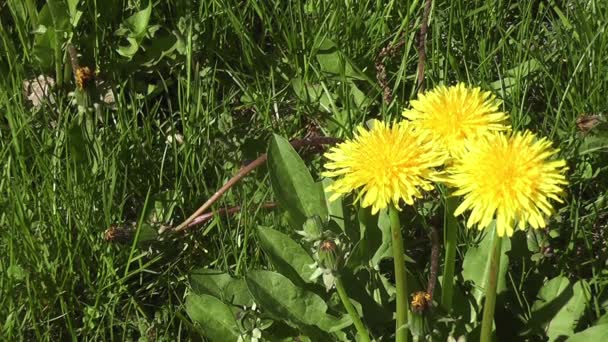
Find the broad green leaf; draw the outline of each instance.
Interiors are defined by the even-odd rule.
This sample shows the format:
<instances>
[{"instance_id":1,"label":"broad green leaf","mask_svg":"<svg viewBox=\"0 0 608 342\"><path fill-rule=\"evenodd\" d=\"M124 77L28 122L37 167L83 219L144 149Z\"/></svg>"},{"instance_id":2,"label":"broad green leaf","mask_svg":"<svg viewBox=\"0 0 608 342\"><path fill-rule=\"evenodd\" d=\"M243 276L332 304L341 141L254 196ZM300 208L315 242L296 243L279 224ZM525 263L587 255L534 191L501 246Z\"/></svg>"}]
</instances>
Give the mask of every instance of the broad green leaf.
<instances>
[{"instance_id":1,"label":"broad green leaf","mask_svg":"<svg viewBox=\"0 0 608 342\"><path fill-rule=\"evenodd\" d=\"M608 150L608 131L601 131L597 134L589 135L584 138L582 143L578 149L578 153L581 155L604 152Z\"/></svg>"},{"instance_id":2,"label":"broad green leaf","mask_svg":"<svg viewBox=\"0 0 608 342\"><path fill-rule=\"evenodd\" d=\"M496 235L496 230L493 223L484 231L486 232L479 246L467 249L463 263L462 275L465 281L472 281L474 286L472 291L478 305L481 304L481 301L485 294L485 289L487 285L490 269L492 243L494 239L501 238ZM500 267L498 275L497 293L503 292L506 288L506 282L505 278L508 266L508 258L507 253L511 248L510 238L503 238L500 260Z\"/></svg>"},{"instance_id":3,"label":"broad green leaf","mask_svg":"<svg viewBox=\"0 0 608 342\"><path fill-rule=\"evenodd\" d=\"M232 278L230 282L226 284L222 291L223 295L224 301L232 304L238 306L252 306L254 303L253 299L247 287L246 281L242 278L238 279Z\"/></svg>"},{"instance_id":4,"label":"broad green leaf","mask_svg":"<svg viewBox=\"0 0 608 342\"><path fill-rule=\"evenodd\" d=\"M137 53L143 40L148 32L152 8L152 2L149 1L148 6L144 9L137 12L125 20L115 34L121 36L126 36L128 45L118 47L117 52L124 57L131 58Z\"/></svg>"},{"instance_id":5,"label":"broad green leaf","mask_svg":"<svg viewBox=\"0 0 608 342\"><path fill-rule=\"evenodd\" d=\"M143 53L137 55L133 61L137 65L141 65L149 68L154 66L166 58L175 59L178 46L178 40L175 34L163 31L162 33L155 36L152 44L148 45Z\"/></svg>"},{"instance_id":6,"label":"broad green leaf","mask_svg":"<svg viewBox=\"0 0 608 342\"><path fill-rule=\"evenodd\" d=\"M345 268L341 271L341 275L346 291L351 299L361 304L362 312L366 322L371 326L381 326L387 324L392 321L393 311L385 305L389 300L389 295L383 291L382 286L374 276L380 272L376 270L368 268L353 274L350 269ZM377 284L371 295L366 288L375 283Z\"/></svg>"},{"instance_id":7,"label":"broad green leaf","mask_svg":"<svg viewBox=\"0 0 608 342\"><path fill-rule=\"evenodd\" d=\"M287 320L300 326L316 326L329 332L331 332L327 330L341 327L328 327L326 322L333 320L326 314L327 306L324 300L317 295L304 289L296 287L289 279L278 273L267 271L249 271L245 277L248 287L256 302L260 304L263 309L277 319Z\"/></svg>"},{"instance_id":8,"label":"broad green leaf","mask_svg":"<svg viewBox=\"0 0 608 342\"><path fill-rule=\"evenodd\" d=\"M343 329L353 324L352 320L348 314L344 314L341 318L337 318L333 316L329 315L325 315L321 316L317 325L324 331L332 333L338 332ZM352 303L355 304L357 303Z\"/></svg>"},{"instance_id":9,"label":"broad green leaf","mask_svg":"<svg viewBox=\"0 0 608 342\"><path fill-rule=\"evenodd\" d=\"M542 252L542 248L546 241L546 235L543 231L536 229L529 229L526 233L527 246L529 251L533 253L538 253Z\"/></svg>"},{"instance_id":10,"label":"broad green leaf","mask_svg":"<svg viewBox=\"0 0 608 342\"><path fill-rule=\"evenodd\" d=\"M361 237L348 260L349 267L356 269L361 266L367 266L376 267L383 258L392 258L392 243L390 223L388 212L385 208L376 215L371 215L371 208L360 208L358 213L359 225L359 229ZM406 255L406 261L412 260Z\"/></svg>"},{"instance_id":11,"label":"broad green leaf","mask_svg":"<svg viewBox=\"0 0 608 342\"><path fill-rule=\"evenodd\" d=\"M80 0L67 0L67 4L69 11L70 16L73 20L78 14L77 13L77 7Z\"/></svg>"},{"instance_id":12,"label":"broad green leaf","mask_svg":"<svg viewBox=\"0 0 608 342\"><path fill-rule=\"evenodd\" d=\"M390 223L390 219L387 210L380 210L378 217L378 228L381 234L381 241L380 245L376 248L371 260L372 266L375 267L379 264L382 259L386 258L390 258L392 255L392 240Z\"/></svg>"},{"instance_id":13,"label":"broad green leaf","mask_svg":"<svg viewBox=\"0 0 608 342\"><path fill-rule=\"evenodd\" d=\"M276 230L269 228L258 227L258 236L262 247L273 263L281 273L297 283L298 281L311 282L315 281L310 279L315 270L309 266L315 263L313 259L302 246L288 236Z\"/></svg>"},{"instance_id":14,"label":"broad green leaf","mask_svg":"<svg viewBox=\"0 0 608 342\"><path fill-rule=\"evenodd\" d=\"M186 311L192 320L200 324L204 331L205 336L212 341L235 341L239 338L240 333L235 316L231 308L215 297L208 295L204 295L189 294L186 299Z\"/></svg>"},{"instance_id":15,"label":"broad green leaf","mask_svg":"<svg viewBox=\"0 0 608 342\"><path fill-rule=\"evenodd\" d=\"M521 79L529 76L541 68L541 64L538 60L534 59L529 60L521 63L515 67L506 71L504 74L504 77L491 83L490 86L495 91L503 90L503 86L506 94L510 94L511 88L520 84Z\"/></svg>"},{"instance_id":16,"label":"broad green leaf","mask_svg":"<svg viewBox=\"0 0 608 342\"><path fill-rule=\"evenodd\" d=\"M190 277L190 283L194 293L199 294L205 294L213 296L224 301L224 302L239 306L250 306L254 303L248 290L244 279L239 279L233 278L227 273L211 269L199 268L191 272Z\"/></svg>"},{"instance_id":17,"label":"broad green leaf","mask_svg":"<svg viewBox=\"0 0 608 342\"><path fill-rule=\"evenodd\" d=\"M137 243L139 248L148 248L150 245L152 243L158 239L158 226L146 222L142 222L137 235Z\"/></svg>"},{"instance_id":18,"label":"broad green leaf","mask_svg":"<svg viewBox=\"0 0 608 342\"><path fill-rule=\"evenodd\" d=\"M123 46L119 46L117 50L116 50L121 56L129 58L132 58L136 53L139 49L139 43L137 39L128 36L127 40L129 44L130 45Z\"/></svg>"},{"instance_id":19,"label":"broad green leaf","mask_svg":"<svg viewBox=\"0 0 608 342\"><path fill-rule=\"evenodd\" d=\"M130 31L129 37L140 37L145 35L149 22L151 16L152 8L152 3L153 2L149 1L148 6L144 9L137 12L128 18L124 22L124 24Z\"/></svg>"},{"instance_id":20,"label":"broad green leaf","mask_svg":"<svg viewBox=\"0 0 608 342\"><path fill-rule=\"evenodd\" d=\"M603 315L599 317L597 321L596 320L595 325L608 324L608 313L604 313Z\"/></svg>"},{"instance_id":21,"label":"broad green leaf","mask_svg":"<svg viewBox=\"0 0 608 342\"><path fill-rule=\"evenodd\" d=\"M223 298L223 289L232 279L230 275L224 272L211 269L201 268L193 270L190 274L190 283L194 292L197 294L206 294L214 296L218 298Z\"/></svg>"},{"instance_id":22,"label":"broad green leaf","mask_svg":"<svg viewBox=\"0 0 608 342\"><path fill-rule=\"evenodd\" d=\"M341 196L333 201L330 201L331 193L325 191L334 181L330 178L324 178L322 181L323 194L328 212L328 216L330 220L328 226L337 233L345 233L349 240L354 241L358 241L361 235L359 223L353 212L353 206L349 204L351 200L350 197L345 197Z\"/></svg>"},{"instance_id":23,"label":"broad green leaf","mask_svg":"<svg viewBox=\"0 0 608 342\"><path fill-rule=\"evenodd\" d=\"M35 58L41 67L46 69L50 69L54 66L57 53L62 47L66 39L71 32L69 10L67 6L63 1L55 0L48 0L46 4L43 6L38 15L38 26L35 32L34 46L33 49Z\"/></svg>"},{"instance_id":24,"label":"broad green leaf","mask_svg":"<svg viewBox=\"0 0 608 342\"><path fill-rule=\"evenodd\" d=\"M541 64L538 60L533 58L527 61L521 63L517 66L507 71L505 75L512 76L518 78L526 77L528 75L541 69Z\"/></svg>"},{"instance_id":25,"label":"broad green leaf","mask_svg":"<svg viewBox=\"0 0 608 342\"><path fill-rule=\"evenodd\" d=\"M369 208L359 208L357 215L359 227L348 237L353 241L357 241L347 260L347 264L349 268L356 270L360 267L367 267L376 247L380 245L381 238L379 229L378 228L378 219L379 215L372 215L370 206Z\"/></svg>"},{"instance_id":26,"label":"broad green leaf","mask_svg":"<svg viewBox=\"0 0 608 342\"><path fill-rule=\"evenodd\" d=\"M70 19L69 9L67 5L64 1L58 0L47 0L47 4L52 21L53 28L54 28L58 35L58 39L64 40L65 34L71 32L71 28Z\"/></svg>"},{"instance_id":27,"label":"broad green leaf","mask_svg":"<svg viewBox=\"0 0 608 342\"><path fill-rule=\"evenodd\" d=\"M573 286L565 276L559 276L547 282L540 290L537 296L538 300L533 303L532 310L532 316L530 320L530 325L541 325L551 341L561 338L571 336L589 301L590 295L589 286L585 280L578 281Z\"/></svg>"},{"instance_id":28,"label":"broad green leaf","mask_svg":"<svg viewBox=\"0 0 608 342\"><path fill-rule=\"evenodd\" d=\"M270 178L275 195L280 205L287 210L294 224L296 229L300 229L307 218L317 215L326 221L327 217L327 208L318 184L315 183L305 164L287 140L277 135L273 135L270 141L268 149L268 166Z\"/></svg>"},{"instance_id":29,"label":"broad green leaf","mask_svg":"<svg viewBox=\"0 0 608 342\"><path fill-rule=\"evenodd\" d=\"M323 38L319 44L319 49L317 53L316 58L320 65L323 72L333 75L338 75L350 78L363 80L366 79L363 75L354 68L352 63L337 47L335 43L328 38Z\"/></svg>"},{"instance_id":30,"label":"broad green leaf","mask_svg":"<svg viewBox=\"0 0 608 342\"><path fill-rule=\"evenodd\" d=\"M372 100L367 96L358 88L354 82L350 84L351 95L356 105L359 110L364 111L365 111L370 104L371 104Z\"/></svg>"},{"instance_id":31,"label":"broad green leaf","mask_svg":"<svg viewBox=\"0 0 608 342\"><path fill-rule=\"evenodd\" d=\"M608 324L601 324L589 328L581 332L575 334L565 341L567 342L583 342L608 341Z\"/></svg>"}]
</instances>

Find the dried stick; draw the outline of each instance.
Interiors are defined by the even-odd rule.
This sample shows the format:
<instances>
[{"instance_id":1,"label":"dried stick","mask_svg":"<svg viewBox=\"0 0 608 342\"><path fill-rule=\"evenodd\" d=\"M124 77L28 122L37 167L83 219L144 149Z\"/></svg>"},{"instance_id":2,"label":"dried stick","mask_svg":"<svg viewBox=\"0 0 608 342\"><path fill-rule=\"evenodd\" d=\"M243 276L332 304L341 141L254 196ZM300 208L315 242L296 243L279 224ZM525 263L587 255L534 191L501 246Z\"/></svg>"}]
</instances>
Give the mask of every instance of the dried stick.
<instances>
[{"instance_id":1,"label":"dried stick","mask_svg":"<svg viewBox=\"0 0 608 342\"><path fill-rule=\"evenodd\" d=\"M194 213L178 226L174 228L168 228L168 229L178 233L188 228L189 225L192 221L205 212L226 192L234 185L243 178L250 172L264 163L267 159L267 154L263 154L254 161L240 169L238 173L229 180L214 194L198 209ZM291 145L295 148L306 146L311 146L327 144L334 144L340 141L339 139L328 137L311 137L303 139L291 141ZM162 233L166 230L164 230L159 233Z\"/></svg>"},{"instance_id":2,"label":"dried stick","mask_svg":"<svg viewBox=\"0 0 608 342\"><path fill-rule=\"evenodd\" d=\"M78 52L74 46L73 46L70 42L67 47L67 50L70 57L71 66L72 66L73 75L75 78L77 74L77 70L80 68L79 61Z\"/></svg>"},{"instance_id":3,"label":"dried stick","mask_svg":"<svg viewBox=\"0 0 608 342\"><path fill-rule=\"evenodd\" d=\"M432 0L426 0L423 15L419 37L418 46L419 59L418 62L418 72L417 76L418 82L418 91L423 93L425 86L425 79L424 74L426 55L426 39L428 28L428 20L430 13L432 2Z\"/></svg>"},{"instance_id":4,"label":"dried stick","mask_svg":"<svg viewBox=\"0 0 608 342\"><path fill-rule=\"evenodd\" d=\"M431 262L428 282L427 285L427 292L430 297L430 302L432 302L434 291L438 273L439 257L439 242L437 230L436 226L432 224L430 226L431 256L430 260Z\"/></svg>"},{"instance_id":5,"label":"dried stick","mask_svg":"<svg viewBox=\"0 0 608 342\"><path fill-rule=\"evenodd\" d=\"M193 227L193 226L204 223L210 220L214 215L225 216L233 214L242 210L241 206L236 206L228 208L223 208L219 209L215 212L207 212L197 217L190 222L186 227L187 228ZM278 204L274 202L266 202L261 205L260 208L265 209L272 209L277 208Z\"/></svg>"}]
</instances>

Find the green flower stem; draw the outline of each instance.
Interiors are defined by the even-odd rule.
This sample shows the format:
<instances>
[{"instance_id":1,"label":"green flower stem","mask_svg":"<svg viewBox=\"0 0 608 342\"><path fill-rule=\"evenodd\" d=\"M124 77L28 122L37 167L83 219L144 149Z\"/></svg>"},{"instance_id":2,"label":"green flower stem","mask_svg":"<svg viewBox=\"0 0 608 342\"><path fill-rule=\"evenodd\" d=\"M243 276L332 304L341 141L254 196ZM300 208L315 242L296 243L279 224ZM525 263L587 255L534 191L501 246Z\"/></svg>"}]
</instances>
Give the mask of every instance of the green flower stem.
<instances>
[{"instance_id":1,"label":"green flower stem","mask_svg":"<svg viewBox=\"0 0 608 342\"><path fill-rule=\"evenodd\" d=\"M408 341L409 334L408 321L408 296L404 255L404 244L401 232L401 227L398 210L392 205L389 208L389 214L391 226L392 245L394 261L396 285L396 315L397 319L396 323L395 342L404 342Z\"/></svg>"},{"instance_id":2,"label":"green flower stem","mask_svg":"<svg viewBox=\"0 0 608 342\"><path fill-rule=\"evenodd\" d=\"M341 277L337 276L335 279L335 285L338 292L340 298L347 312L353 321L357 331L358 335L358 341L363 342L370 342L370 339L368 331L362 322L357 312L351 302L347 294L343 285Z\"/></svg>"},{"instance_id":3,"label":"green flower stem","mask_svg":"<svg viewBox=\"0 0 608 342\"><path fill-rule=\"evenodd\" d=\"M488 281L486 289L484 307L481 330L481 335L480 342L490 342L492 338L492 331L494 316L499 268L500 268L500 260L502 240L499 236L494 236L494 240L492 246L492 252L488 277Z\"/></svg>"},{"instance_id":4,"label":"green flower stem","mask_svg":"<svg viewBox=\"0 0 608 342\"><path fill-rule=\"evenodd\" d=\"M445 229L445 248L444 267L442 279L442 286L441 305L447 312L451 312L453 301L454 281L456 249L457 245L457 232L458 226L457 221L453 213L457 206L457 198L448 195L445 202L445 211L444 215Z\"/></svg>"}]
</instances>

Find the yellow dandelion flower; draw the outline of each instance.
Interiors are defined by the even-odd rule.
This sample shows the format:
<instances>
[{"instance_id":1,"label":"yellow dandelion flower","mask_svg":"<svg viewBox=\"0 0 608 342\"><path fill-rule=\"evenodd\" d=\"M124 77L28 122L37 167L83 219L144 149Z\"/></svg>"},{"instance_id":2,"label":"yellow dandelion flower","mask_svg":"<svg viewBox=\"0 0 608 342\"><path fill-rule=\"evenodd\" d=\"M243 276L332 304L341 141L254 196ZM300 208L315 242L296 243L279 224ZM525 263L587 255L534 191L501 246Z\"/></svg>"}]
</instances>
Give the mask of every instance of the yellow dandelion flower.
<instances>
[{"instance_id":1,"label":"yellow dandelion flower","mask_svg":"<svg viewBox=\"0 0 608 342\"><path fill-rule=\"evenodd\" d=\"M431 306L431 295L428 293L424 291L419 291L412 294L412 299L410 304L413 312L420 313L427 309L427 308Z\"/></svg>"},{"instance_id":2,"label":"yellow dandelion flower","mask_svg":"<svg viewBox=\"0 0 608 342\"><path fill-rule=\"evenodd\" d=\"M95 72L90 69L89 67L85 66L84 67L80 67L76 70L76 74L75 78L76 78L77 87L81 90L85 89L95 77Z\"/></svg>"},{"instance_id":3,"label":"yellow dandelion flower","mask_svg":"<svg viewBox=\"0 0 608 342\"><path fill-rule=\"evenodd\" d=\"M552 148L550 142L545 138L539 139L531 132L520 132L509 135L500 132L467 142L465 151L460 158L456 158L452 166L448 171L447 183L455 188L454 196L463 196L464 200L453 214L459 215L469 208L471 213L467 223L468 228L476 224L480 230L486 227L495 219L498 236L512 235L516 224L523 230L527 224L536 229L546 227L545 217L554 212L549 199L562 203L563 187L567 182L564 174L567 168L564 160L549 160L558 150Z\"/></svg>"},{"instance_id":4,"label":"yellow dandelion flower","mask_svg":"<svg viewBox=\"0 0 608 342\"><path fill-rule=\"evenodd\" d=\"M467 88L463 82L451 87L439 86L425 94L419 94L418 99L411 101L411 109L407 109L401 114L413 122L417 128L430 131L440 147L447 150L453 156L462 151L466 139L472 139L492 131L501 131L509 129L507 122L508 116L499 110L500 102L489 92L482 92L480 88Z\"/></svg>"},{"instance_id":5,"label":"yellow dandelion flower","mask_svg":"<svg viewBox=\"0 0 608 342\"><path fill-rule=\"evenodd\" d=\"M329 200L334 200L342 195L355 190L359 191L357 199L363 207L371 206L373 215L392 202L398 208L401 198L409 205L413 204L413 199L422 197L422 190L433 190L432 178L436 175L435 167L442 165L445 159L445 153L438 152L426 133L419 133L408 121L395 124L391 127L383 122L375 121L373 129L369 130L359 126L355 138L342 143L330 149L324 156L329 160L324 166L326 170L322 175L328 177L338 177L333 184L326 189L333 193Z\"/></svg>"}]
</instances>

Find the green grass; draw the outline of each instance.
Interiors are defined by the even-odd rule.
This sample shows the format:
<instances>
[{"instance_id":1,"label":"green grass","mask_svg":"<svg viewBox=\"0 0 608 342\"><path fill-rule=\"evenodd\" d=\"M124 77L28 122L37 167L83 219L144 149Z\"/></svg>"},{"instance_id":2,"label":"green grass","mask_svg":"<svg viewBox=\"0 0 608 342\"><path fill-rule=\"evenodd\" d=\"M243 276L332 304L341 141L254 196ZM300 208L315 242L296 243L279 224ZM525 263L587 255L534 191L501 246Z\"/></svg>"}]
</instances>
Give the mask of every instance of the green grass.
<instances>
[{"instance_id":1,"label":"green grass","mask_svg":"<svg viewBox=\"0 0 608 342\"><path fill-rule=\"evenodd\" d=\"M144 1L81 1L77 8L83 13L70 38L82 54L81 63L97 68L116 93L116 106L100 106L98 111L80 111L67 94L74 89L67 60L41 61L50 52L38 53L35 33L43 2L10 0L0 6L0 125L0 331L6 340L119 340L145 338L152 341L194 338L195 333L182 307L189 269L208 265L240 276L247 269L269 267L252 231L258 225L287 226L281 214L255 209L272 198L266 170L262 167L228 192L214 208L240 205L249 208L240 215L213 220L190 234L151 243L108 243L103 233L111 224L137 222L140 237L146 234L146 210L165 195L176 206L167 223L179 224L244 164L265 151L267 138L274 132L291 138L302 137L313 129L327 136L348 137L355 126L371 118L396 119L415 93L416 43L413 38L419 28L423 1L261 1L154 1L149 25L160 25L154 37L141 40L142 48L130 61L115 51L127 41L116 33L122 21L148 4ZM522 327L530 316L530 306L544 278L560 274L590 280L594 299L581 327L607 313L606 290L607 193L606 158L601 151L581 155L582 134L576 132L576 119L583 113L607 114L608 108L608 3L604 1L460 1L434 1L427 45L426 86L464 81L499 93L516 129L530 129L550 137L570 164L570 184L567 200L551 223L552 236L544 234L555 254L536 263L515 259L508 275L510 292L519 300L507 304ZM374 63L379 50L403 36L407 43L385 64L395 100L390 104L382 104L382 91L376 83ZM56 78L55 101L34 109L22 92L22 82L42 74ZM458 255L460 260L476 233L462 230ZM162 57L155 49L168 51L162 40L180 38L181 46ZM184 144L166 143L171 131L183 134ZM318 157L307 156L313 167L318 167Z\"/></svg>"}]
</instances>

